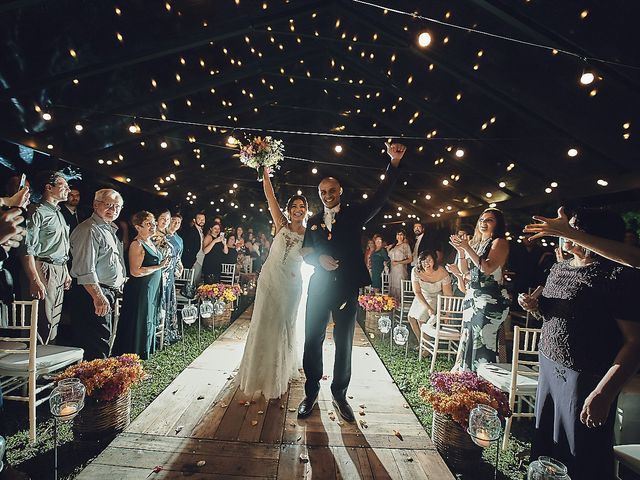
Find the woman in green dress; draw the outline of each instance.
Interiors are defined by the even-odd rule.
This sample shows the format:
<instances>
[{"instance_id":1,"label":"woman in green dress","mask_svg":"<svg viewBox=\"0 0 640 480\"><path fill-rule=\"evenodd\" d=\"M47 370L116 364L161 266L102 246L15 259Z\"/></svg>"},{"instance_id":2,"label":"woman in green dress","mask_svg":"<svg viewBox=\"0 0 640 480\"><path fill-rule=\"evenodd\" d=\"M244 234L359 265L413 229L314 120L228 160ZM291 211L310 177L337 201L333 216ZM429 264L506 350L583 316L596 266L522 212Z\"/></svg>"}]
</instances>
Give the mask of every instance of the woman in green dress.
<instances>
[{"instance_id":1,"label":"woman in green dress","mask_svg":"<svg viewBox=\"0 0 640 480\"><path fill-rule=\"evenodd\" d=\"M143 359L148 359L150 354L155 351L155 336L161 299L161 289L162 269L169 265L171 258L162 259L162 255L150 239L156 233L156 222L152 213L145 211L141 211L133 215L132 222L137 232L136 236L129 249L129 259L130 277L125 285L123 303L113 351L117 354L130 353L136 353Z\"/></svg>"},{"instance_id":2,"label":"woman in green dress","mask_svg":"<svg viewBox=\"0 0 640 480\"><path fill-rule=\"evenodd\" d=\"M381 275L385 268L385 264L390 261L387 251L383 246L383 238L378 234L373 235L374 249L369 258L371 265L371 283L372 287L376 293L380 293L382 286L382 280Z\"/></svg>"}]
</instances>

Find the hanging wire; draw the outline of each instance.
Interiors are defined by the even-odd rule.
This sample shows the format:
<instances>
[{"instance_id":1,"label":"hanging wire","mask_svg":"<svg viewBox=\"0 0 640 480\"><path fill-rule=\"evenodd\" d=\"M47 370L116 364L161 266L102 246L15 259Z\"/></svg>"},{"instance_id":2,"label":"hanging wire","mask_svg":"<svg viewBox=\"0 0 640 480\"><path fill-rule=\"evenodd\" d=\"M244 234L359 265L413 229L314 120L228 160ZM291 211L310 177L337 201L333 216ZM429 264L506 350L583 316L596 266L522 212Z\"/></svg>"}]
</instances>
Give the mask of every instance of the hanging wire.
<instances>
[{"instance_id":1,"label":"hanging wire","mask_svg":"<svg viewBox=\"0 0 640 480\"><path fill-rule=\"evenodd\" d=\"M497 39L531 47L557 52L565 55L577 58L583 61L588 61L604 63L614 65L621 67L640 70L640 66L596 57L590 57L556 47L523 40L470 27L467 27L425 16L362 0L352 0L353 2L381 10L403 15L448 27Z\"/></svg>"}]
</instances>

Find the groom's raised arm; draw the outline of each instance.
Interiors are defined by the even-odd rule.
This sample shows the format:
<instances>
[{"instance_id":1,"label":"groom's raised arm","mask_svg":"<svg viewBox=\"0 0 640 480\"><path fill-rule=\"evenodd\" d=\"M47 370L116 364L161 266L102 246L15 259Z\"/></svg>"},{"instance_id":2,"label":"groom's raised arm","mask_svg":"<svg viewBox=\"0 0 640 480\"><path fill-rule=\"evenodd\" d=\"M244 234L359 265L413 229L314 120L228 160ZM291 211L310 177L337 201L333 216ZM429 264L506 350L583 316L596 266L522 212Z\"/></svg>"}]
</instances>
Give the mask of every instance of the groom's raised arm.
<instances>
[{"instance_id":1,"label":"groom's raised arm","mask_svg":"<svg viewBox=\"0 0 640 480\"><path fill-rule=\"evenodd\" d=\"M406 146L399 144L386 144L387 148L387 152L390 156L391 160L384 174L384 179L372 197L361 205L362 211L363 224L365 224L375 216L385 204L398 178L400 162L406 150Z\"/></svg>"}]
</instances>

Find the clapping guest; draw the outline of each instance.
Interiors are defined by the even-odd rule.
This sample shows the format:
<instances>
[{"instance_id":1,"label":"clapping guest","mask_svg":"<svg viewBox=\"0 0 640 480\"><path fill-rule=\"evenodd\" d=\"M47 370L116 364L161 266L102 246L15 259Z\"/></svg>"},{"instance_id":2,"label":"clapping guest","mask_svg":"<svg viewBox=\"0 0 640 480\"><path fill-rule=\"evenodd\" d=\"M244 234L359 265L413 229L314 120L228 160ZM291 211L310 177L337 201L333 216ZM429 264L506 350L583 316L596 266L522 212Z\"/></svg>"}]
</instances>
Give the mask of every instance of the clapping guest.
<instances>
[{"instance_id":1,"label":"clapping guest","mask_svg":"<svg viewBox=\"0 0 640 480\"><path fill-rule=\"evenodd\" d=\"M204 249L205 257L202 271L205 282L210 284L219 282L223 255L228 252L228 250L224 235L221 231L221 224L214 223L207 233L204 238Z\"/></svg>"},{"instance_id":2,"label":"clapping guest","mask_svg":"<svg viewBox=\"0 0 640 480\"><path fill-rule=\"evenodd\" d=\"M184 248L184 244L183 240L177 232L180 228L182 223L182 216L180 213L176 213L171 216L171 221L167 231L167 240L173 245L176 252L176 259L177 257L175 272L175 277L177 278L181 276L184 269L181 259Z\"/></svg>"},{"instance_id":3,"label":"clapping guest","mask_svg":"<svg viewBox=\"0 0 640 480\"><path fill-rule=\"evenodd\" d=\"M169 265L162 271L162 297L160 311L160 322L164 318L165 330L164 341L169 344L175 343L179 338L178 332L177 309L175 283L175 274L179 259L176 245L169 241L167 237L168 230L171 222L171 214L169 210L162 210L159 214L155 233L152 237L152 241L164 259L170 259Z\"/></svg>"},{"instance_id":4,"label":"clapping guest","mask_svg":"<svg viewBox=\"0 0 640 480\"><path fill-rule=\"evenodd\" d=\"M459 348L455 369L476 371L478 363L493 363L497 362L498 330L508 315L510 302L508 293L504 287L502 270L508 257L509 245L505 238L506 226L502 211L490 207L482 213L477 223L475 232L472 240L466 235L451 235L450 242L459 254L458 268L463 275L469 275L464 302L462 337Z\"/></svg>"},{"instance_id":5,"label":"clapping guest","mask_svg":"<svg viewBox=\"0 0 640 480\"><path fill-rule=\"evenodd\" d=\"M242 226L237 226L235 230L235 234L236 238L237 241L241 239L244 240L244 230Z\"/></svg>"},{"instance_id":6,"label":"clapping guest","mask_svg":"<svg viewBox=\"0 0 640 480\"><path fill-rule=\"evenodd\" d=\"M446 270L438 264L437 255L436 251L423 251L419 255L417 264L411 273L412 287L415 295L408 313L408 317L410 325L417 339L420 339L420 330L423 323L430 321L429 326L435 327L435 317L437 310L438 295L453 296L453 291L450 276Z\"/></svg>"},{"instance_id":7,"label":"clapping guest","mask_svg":"<svg viewBox=\"0 0 640 480\"><path fill-rule=\"evenodd\" d=\"M640 280L639 272L610 262L572 240L565 240L563 248L572 258L558 263L552 267L540 296L523 294L518 298L521 306L543 321L539 346L540 367L535 409L536 425L531 457L535 459L542 455L556 458L566 465L572 479L610 479L613 472L613 436L617 397L622 388L640 367L640 324L634 299ZM586 238L598 238L611 242L621 242L624 234L624 223L620 216L611 212L586 209L579 209L569 222L570 228Z\"/></svg>"},{"instance_id":8,"label":"clapping guest","mask_svg":"<svg viewBox=\"0 0 640 480\"><path fill-rule=\"evenodd\" d=\"M235 265L238 261L238 253L236 247L236 239L235 234L231 233L228 237L226 241L226 250L223 250L223 254L221 264L231 264Z\"/></svg>"},{"instance_id":9,"label":"clapping guest","mask_svg":"<svg viewBox=\"0 0 640 480\"><path fill-rule=\"evenodd\" d=\"M120 295L126 279L126 269L124 261L122 244L116 235L117 227L114 222L118 217L123 205L123 199L117 191L110 189L103 189L96 191L93 204L94 212L90 218L80 223L70 236L71 252L73 257L71 275L77 279L77 285L74 289L74 298L71 322L76 346L83 348L85 360L108 357L112 323L112 314L115 304L116 297Z\"/></svg>"},{"instance_id":10,"label":"clapping guest","mask_svg":"<svg viewBox=\"0 0 640 480\"><path fill-rule=\"evenodd\" d=\"M412 256L411 249L408 243L404 230L399 230L396 235L396 243L387 247L391 265L389 277L389 286L390 294L399 300L401 298L402 286L402 280L406 280L409 278L408 274L407 265L411 264L412 260Z\"/></svg>"},{"instance_id":11,"label":"clapping guest","mask_svg":"<svg viewBox=\"0 0 640 480\"><path fill-rule=\"evenodd\" d=\"M69 257L69 228L60 210L59 203L65 201L69 192L69 188L64 174L57 171L44 171L37 176L34 187L42 196L40 203L30 205L26 223L27 234L21 260L24 269L23 290L29 290L31 298L40 300L38 311L38 334L42 344L55 343L61 316L64 293L71 286L71 277L66 263Z\"/></svg>"},{"instance_id":12,"label":"clapping guest","mask_svg":"<svg viewBox=\"0 0 640 480\"><path fill-rule=\"evenodd\" d=\"M156 223L153 214L147 211L142 211L133 215L131 222L136 230L137 234L129 249L130 278L125 287L123 302L116 338L113 349L115 354L135 353L144 359L148 359L151 353L155 352L156 346L155 338L161 304L162 292L162 270L171 267L172 257L164 257L151 238L156 234Z\"/></svg>"},{"instance_id":13,"label":"clapping guest","mask_svg":"<svg viewBox=\"0 0 640 480\"><path fill-rule=\"evenodd\" d=\"M386 266L390 260L386 249L383 245L383 240L382 236L378 234L374 234L373 239L374 245L374 249L370 256L371 270L371 285L376 293L380 292L382 287L382 274Z\"/></svg>"}]
</instances>

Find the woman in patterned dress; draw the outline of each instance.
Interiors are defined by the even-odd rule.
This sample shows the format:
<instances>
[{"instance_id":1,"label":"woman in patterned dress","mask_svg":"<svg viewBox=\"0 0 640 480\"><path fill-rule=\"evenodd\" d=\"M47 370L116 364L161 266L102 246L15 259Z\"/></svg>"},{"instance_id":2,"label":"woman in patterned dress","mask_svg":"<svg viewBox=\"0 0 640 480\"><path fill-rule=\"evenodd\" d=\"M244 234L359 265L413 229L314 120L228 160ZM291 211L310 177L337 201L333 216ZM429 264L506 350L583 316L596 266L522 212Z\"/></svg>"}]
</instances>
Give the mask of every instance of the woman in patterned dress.
<instances>
[{"instance_id":1,"label":"woman in patterned dress","mask_svg":"<svg viewBox=\"0 0 640 480\"><path fill-rule=\"evenodd\" d=\"M502 270L509 254L509 244L505 238L506 226L502 211L491 207L482 213L479 219L472 240L466 235L452 235L449 241L459 254L458 268L469 280L463 304L463 328L455 369L475 371L479 363L491 363L497 361L498 340L498 330L508 315L510 302L509 296L503 285Z\"/></svg>"},{"instance_id":2,"label":"woman in patterned dress","mask_svg":"<svg viewBox=\"0 0 640 480\"><path fill-rule=\"evenodd\" d=\"M158 218L156 235L151 239L161 254L163 258L171 258L171 262L167 268L163 269L162 276L162 295L160 311L160 321L164 320L164 340L165 344L171 344L176 342L179 338L178 332L177 311L175 284L175 275L179 258L175 245L167 239L168 228L171 221L171 214L169 210L159 211Z\"/></svg>"}]
</instances>

